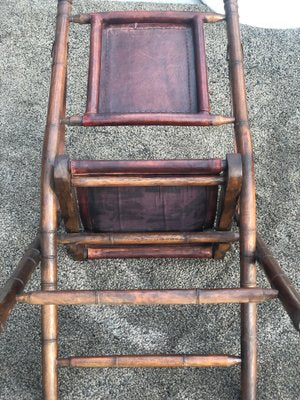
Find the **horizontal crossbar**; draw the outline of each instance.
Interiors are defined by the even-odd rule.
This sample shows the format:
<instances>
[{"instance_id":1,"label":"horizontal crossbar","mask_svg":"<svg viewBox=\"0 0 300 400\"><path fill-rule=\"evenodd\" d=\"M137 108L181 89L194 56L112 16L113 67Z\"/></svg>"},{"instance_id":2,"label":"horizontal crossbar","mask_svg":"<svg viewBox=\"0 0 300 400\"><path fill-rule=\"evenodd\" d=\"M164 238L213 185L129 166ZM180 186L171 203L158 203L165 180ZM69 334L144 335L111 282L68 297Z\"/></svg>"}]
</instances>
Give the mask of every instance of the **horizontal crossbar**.
<instances>
[{"instance_id":1,"label":"horizontal crossbar","mask_svg":"<svg viewBox=\"0 0 300 400\"><path fill-rule=\"evenodd\" d=\"M147 244L181 244L204 243L226 243L239 240L239 233L222 231L216 232L210 231L212 232L205 231L207 232L169 232L165 233L159 232L148 232L126 233L95 233L89 234L85 233L63 234L58 237L58 243L65 244L88 245L124 245Z\"/></svg>"},{"instance_id":2,"label":"horizontal crossbar","mask_svg":"<svg viewBox=\"0 0 300 400\"><path fill-rule=\"evenodd\" d=\"M225 20L225 15L216 13L187 12L181 11L167 11L162 12L156 11L144 11L143 13L131 11L127 12L125 11L119 12L113 11L115 12L110 12L98 13L103 21L117 23L123 22L132 23L140 23L149 21L151 18L151 22L168 23L176 23L181 22L184 20L190 21L194 18L197 17L201 18L203 22L208 23L212 23L221 21ZM84 24L88 24L91 22L91 18L92 14L88 13L82 14L74 15L70 17L70 22L75 23Z\"/></svg>"},{"instance_id":3,"label":"horizontal crossbar","mask_svg":"<svg viewBox=\"0 0 300 400\"><path fill-rule=\"evenodd\" d=\"M86 254L88 259L94 259L135 258L208 258L208 259L213 257L213 252L212 245L208 245L206 246L197 244L195 245L184 244L170 245L144 245L138 244L140 245L106 246L96 247L90 247L86 248ZM76 246L77 249L80 246Z\"/></svg>"},{"instance_id":4,"label":"horizontal crossbar","mask_svg":"<svg viewBox=\"0 0 300 400\"><path fill-rule=\"evenodd\" d=\"M132 176L109 176L73 176L71 179L72 185L76 187L136 187L140 186L144 187L163 186L215 186L220 185L226 182L226 178L222 176L167 176L144 177Z\"/></svg>"},{"instance_id":5,"label":"horizontal crossbar","mask_svg":"<svg viewBox=\"0 0 300 400\"><path fill-rule=\"evenodd\" d=\"M216 175L227 169L227 161L219 159L168 159L163 160L74 160L70 161L70 171L72 176L79 175L89 176L94 175L131 175L152 175L156 174L165 175Z\"/></svg>"},{"instance_id":6,"label":"horizontal crossbar","mask_svg":"<svg viewBox=\"0 0 300 400\"><path fill-rule=\"evenodd\" d=\"M253 302L260 302L272 299L277 296L277 291L272 289L254 288L232 288L228 289L182 289L160 290L96 290L92 291L78 290L54 291L38 291L26 293L17 296L17 301L31 304L48 305L52 304L59 305L82 305L87 304L110 305L144 305L193 304L197 305L204 304L246 303Z\"/></svg>"},{"instance_id":7,"label":"horizontal crossbar","mask_svg":"<svg viewBox=\"0 0 300 400\"><path fill-rule=\"evenodd\" d=\"M101 356L77 357L59 358L56 364L60 367L83 368L161 368L204 367L228 367L238 365L241 363L240 357L228 355L120 355L116 356Z\"/></svg>"},{"instance_id":8,"label":"horizontal crossbar","mask_svg":"<svg viewBox=\"0 0 300 400\"><path fill-rule=\"evenodd\" d=\"M82 120L82 126L113 126L132 125L141 126L154 125L189 126L216 126L234 123L235 119L229 116L224 116L212 115L208 113L188 114L184 114L174 113L170 114L164 113L159 114L151 113L132 113L128 114L84 114Z\"/></svg>"},{"instance_id":9,"label":"horizontal crossbar","mask_svg":"<svg viewBox=\"0 0 300 400\"><path fill-rule=\"evenodd\" d=\"M85 114L82 116L77 115L71 116L61 120L61 123L71 126L112 126L133 125L140 126L154 125L189 126L216 126L234 123L235 119L230 116L216 116L208 113L190 114L180 114L176 113L170 114L163 113L159 114L151 113L150 114L140 113L136 114L132 113L130 114Z\"/></svg>"}]
</instances>

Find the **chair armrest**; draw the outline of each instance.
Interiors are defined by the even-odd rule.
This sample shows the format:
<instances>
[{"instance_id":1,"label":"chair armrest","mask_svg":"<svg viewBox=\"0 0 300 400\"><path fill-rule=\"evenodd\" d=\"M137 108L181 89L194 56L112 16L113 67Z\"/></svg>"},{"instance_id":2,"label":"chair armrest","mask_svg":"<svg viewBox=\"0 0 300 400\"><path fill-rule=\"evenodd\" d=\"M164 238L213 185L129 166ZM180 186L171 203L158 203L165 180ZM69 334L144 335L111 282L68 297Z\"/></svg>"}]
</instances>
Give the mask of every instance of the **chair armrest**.
<instances>
[{"instance_id":1,"label":"chair armrest","mask_svg":"<svg viewBox=\"0 0 300 400\"><path fill-rule=\"evenodd\" d=\"M41 256L40 253L40 240L38 235L34 241L33 241L25 252L18 265L11 276L6 282L4 286L0 288L0 331L4 329L4 325L16 303L16 296L21 293L24 289L27 283L40 261Z\"/></svg>"},{"instance_id":2,"label":"chair armrest","mask_svg":"<svg viewBox=\"0 0 300 400\"><path fill-rule=\"evenodd\" d=\"M293 323L297 331L300 331L300 294L292 284L288 277L283 271L278 263L264 242L259 234L257 234L256 253L256 258L259 263L263 268L270 283L272 287L278 290L278 296L282 303L285 309Z\"/></svg>"}]
</instances>

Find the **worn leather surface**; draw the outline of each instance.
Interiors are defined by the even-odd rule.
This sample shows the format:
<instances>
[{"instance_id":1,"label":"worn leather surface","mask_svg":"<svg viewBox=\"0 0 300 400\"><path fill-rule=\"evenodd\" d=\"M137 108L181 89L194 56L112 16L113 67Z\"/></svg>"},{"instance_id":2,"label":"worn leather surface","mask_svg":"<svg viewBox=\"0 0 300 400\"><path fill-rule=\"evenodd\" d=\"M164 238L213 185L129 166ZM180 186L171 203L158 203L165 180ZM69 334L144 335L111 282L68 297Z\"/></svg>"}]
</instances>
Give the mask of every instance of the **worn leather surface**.
<instances>
[{"instance_id":1,"label":"worn leather surface","mask_svg":"<svg viewBox=\"0 0 300 400\"><path fill-rule=\"evenodd\" d=\"M145 113L197 113L197 101L195 71L195 60L192 27L184 24L159 24L155 23L149 24L137 24L108 25L103 31L101 65L99 113L132 113L136 112Z\"/></svg>"},{"instance_id":2,"label":"worn leather surface","mask_svg":"<svg viewBox=\"0 0 300 400\"><path fill-rule=\"evenodd\" d=\"M215 219L217 195L217 187L133 187L99 188L77 188L80 213L85 230L95 232L136 232L159 231L197 231L212 227Z\"/></svg>"}]
</instances>

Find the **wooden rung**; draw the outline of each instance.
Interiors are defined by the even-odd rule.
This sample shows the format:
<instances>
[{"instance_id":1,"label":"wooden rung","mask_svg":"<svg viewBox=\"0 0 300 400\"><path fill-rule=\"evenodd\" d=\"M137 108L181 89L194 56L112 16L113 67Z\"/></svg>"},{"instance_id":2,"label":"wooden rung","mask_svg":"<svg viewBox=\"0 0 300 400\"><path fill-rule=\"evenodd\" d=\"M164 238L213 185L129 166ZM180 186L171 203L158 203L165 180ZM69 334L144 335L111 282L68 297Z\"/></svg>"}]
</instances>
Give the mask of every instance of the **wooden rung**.
<instances>
[{"instance_id":1,"label":"wooden rung","mask_svg":"<svg viewBox=\"0 0 300 400\"><path fill-rule=\"evenodd\" d=\"M190 245L185 244L181 245L138 245L108 246L102 246L97 248L81 246L74 245L75 249L81 248L85 250L83 254L83 259L86 258L90 260L95 259L104 259L146 258L204 258L208 259L213 257L212 245L207 246L196 244L198 245Z\"/></svg>"},{"instance_id":2,"label":"wooden rung","mask_svg":"<svg viewBox=\"0 0 300 400\"><path fill-rule=\"evenodd\" d=\"M169 232L165 233L159 232L119 233L100 233L88 234L84 233L66 234L60 235L57 242L63 244L90 245L125 245L148 244L181 244L204 243L226 243L239 240L239 233L227 231L213 232L204 232Z\"/></svg>"},{"instance_id":3,"label":"wooden rung","mask_svg":"<svg viewBox=\"0 0 300 400\"><path fill-rule=\"evenodd\" d=\"M230 116L226 116L212 115L206 112L195 114L184 114L174 113L170 114L164 113L160 114L150 113L146 113L114 114L84 114L82 118L82 126L121 126L123 125L128 126L132 125L137 126L161 125L168 126L166 125L177 126L216 126L234 123L235 119ZM70 120L72 122L72 116Z\"/></svg>"},{"instance_id":4,"label":"wooden rung","mask_svg":"<svg viewBox=\"0 0 300 400\"><path fill-rule=\"evenodd\" d=\"M70 161L70 171L73 176L78 175L84 176L91 175L95 176L100 175L152 175L156 174L163 175L215 175L219 174L227 169L227 161L219 159L168 159L163 160L74 160Z\"/></svg>"},{"instance_id":5,"label":"wooden rung","mask_svg":"<svg viewBox=\"0 0 300 400\"><path fill-rule=\"evenodd\" d=\"M140 126L154 125L193 126L217 126L227 124L231 124L235 122L234 118L230 116L224 116L212 115L208 113L190 114L180 114L176 113L172 114L157 114L153 113L149 114L136 114L132 113L130 114L85 114L84 116L76 115L61 119L61 123L71 126L122 126L131 125Z\"/></svg>"},{"instance_id":6,"label":"wooden rung","mask_svg":"<svg viewBox=\"0 0 300 400\"><path fill-rule=\"evenodd\" d=\"M272 299L277 296L278 290L258 288L231 288L229 289L182 289L160 290L98 290L93 291L77 290L55 291L38 291L25 293L17 296L17 301L31 304L48 305L52 304L59 305L84 305L88 304L109 305L150 305L193 304L197 305L204 304L246 303L254 302L256 303Z\"/></svg>"},{"instance_id":7,"label":"wooden rung","mask_svg":"<svg viewBox=\"0 0 300 400\"><path fill-rule=\"evenodd\" d=\"M78 187L135 187L140 186L144 187L161 186L215 186L220 185L226 182L226 178L222 176L188 176L184 177L180 176L159 176L153 177L121 176L123 177L115 176L109 176L73 176L71 180L73 186Z\"/></svg>"},{"instance_id":8,"label":"wooden rung","mask_svg":"<svg viewBox=\"0 0 300 400\"><path fill-rule=\"evenodd\" d=\"M83 368L171 368L194 367L228 367L238 365L242 362L239 356L223 355L129 355L107 356L74 357L62 358L57 359L57 365L60 367Z\"/></svg>"},{"instance_id":9,"label":"wooden rung","mask_svg":"<svg viewBox=\"0 0 300 400\"><path fill-rule=\"evenodd\" d=\"M206 23L210 23L219 22L225 20L225 15L216 13L197 13L197 16L199 16L204 20L202 21ZM91 14L86 13L88 14L82 14L74 15L69 18L69 21L73 23L84 24L89 24L91 21ZM189 13L192 17L195 14ZM102 14L103 16L106 14Z\"/></svg>"}]
</instances>

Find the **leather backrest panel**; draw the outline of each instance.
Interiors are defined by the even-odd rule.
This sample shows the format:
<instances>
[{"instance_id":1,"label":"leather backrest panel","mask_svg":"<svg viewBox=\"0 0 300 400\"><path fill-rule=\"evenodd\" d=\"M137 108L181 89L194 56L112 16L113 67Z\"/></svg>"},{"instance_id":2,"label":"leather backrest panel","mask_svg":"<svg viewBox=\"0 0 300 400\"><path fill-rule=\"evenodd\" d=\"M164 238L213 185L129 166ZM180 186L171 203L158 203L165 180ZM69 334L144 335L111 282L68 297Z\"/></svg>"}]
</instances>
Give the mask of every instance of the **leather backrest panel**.
<instances>
[{"instance_id":1,"label":"leather backrest panel","mask_svg":"<svg viewBox=\"0 0 300 400\"><path fill-rule=\"evenodd\" d=\"M103 31L101 63L101 71L99 113L194 113L198 112L195 70L195 61L193 37L193 30L191 26L184 24L172 24L143 23L139 24L114 24L106 26Z\"/></svg>"}]
</instances>

